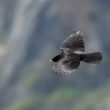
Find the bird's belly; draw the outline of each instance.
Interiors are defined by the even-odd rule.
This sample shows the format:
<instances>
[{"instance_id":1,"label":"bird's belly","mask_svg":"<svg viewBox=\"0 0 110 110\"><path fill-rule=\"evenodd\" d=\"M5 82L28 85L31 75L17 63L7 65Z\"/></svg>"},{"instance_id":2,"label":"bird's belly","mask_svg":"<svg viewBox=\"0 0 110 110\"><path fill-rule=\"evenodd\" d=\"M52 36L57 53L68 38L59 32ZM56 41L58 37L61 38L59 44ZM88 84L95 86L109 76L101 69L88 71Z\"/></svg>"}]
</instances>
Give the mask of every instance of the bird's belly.
<instances>
[{"instance_id":1,"label":"bird's belly","mask_svg":"<svg viewBox=\"0 0 110 110\"><path fill-rule=\"evenodd\" d=\"M77 69L69 69L65 67L62 67L64 74L66 75L70 74L76 70Z\"/></svg>"},{"instance_id":2,"label":"bird's belly","mask_svg":"<svg viewBox=\"0 0 110 110\"><path fill-rule=\"evenodd\" d=\"M70 74L76 70L77 69L72 69L68 68L60 63L55 63L53 67L53 71L59 74L66 75Z\"/></svg>"}]
</instances>

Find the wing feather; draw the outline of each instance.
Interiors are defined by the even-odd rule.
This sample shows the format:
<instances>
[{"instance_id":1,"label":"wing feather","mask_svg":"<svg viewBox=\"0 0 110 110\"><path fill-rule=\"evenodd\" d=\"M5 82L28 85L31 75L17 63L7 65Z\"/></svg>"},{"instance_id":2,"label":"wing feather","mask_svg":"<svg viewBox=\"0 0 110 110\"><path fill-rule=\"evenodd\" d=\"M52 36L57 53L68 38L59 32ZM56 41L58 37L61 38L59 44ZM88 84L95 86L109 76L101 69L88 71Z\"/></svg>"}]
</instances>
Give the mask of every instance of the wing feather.
<instances>
[{"instance_id":1,"label":"wing feather","mask_svg":"<svg viewBox=\"0 0 110 110\"><path fill-rule=\"evenodd\" d=\"M84 44L83 39L83 35L80 31L76 31L78 32L75 32L66 39L61 46L61 49L69 48L70 49L73 51L82 51L83 53L84 49Z\"/></svg>"}]
</instances>

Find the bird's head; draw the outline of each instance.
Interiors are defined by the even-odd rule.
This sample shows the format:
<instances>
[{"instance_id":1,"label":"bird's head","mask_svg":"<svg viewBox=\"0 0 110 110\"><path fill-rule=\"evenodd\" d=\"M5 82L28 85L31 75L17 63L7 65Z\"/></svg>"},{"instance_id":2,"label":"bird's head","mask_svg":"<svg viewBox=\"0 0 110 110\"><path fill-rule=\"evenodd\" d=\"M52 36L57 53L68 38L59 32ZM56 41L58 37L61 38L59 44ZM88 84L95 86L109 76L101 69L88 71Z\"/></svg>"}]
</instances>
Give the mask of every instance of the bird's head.
<instances>
[{"instance_id":1,"label":"bird's head","mask_svg":"<svg viewBox=\"0 0 110 110\"><path fill-rule=\"evenodd\" d=\"M58 55L56 56L50 60L48 61L51 62L58 62L62 57L62 55Z\"/></svg>"}]
</instances>

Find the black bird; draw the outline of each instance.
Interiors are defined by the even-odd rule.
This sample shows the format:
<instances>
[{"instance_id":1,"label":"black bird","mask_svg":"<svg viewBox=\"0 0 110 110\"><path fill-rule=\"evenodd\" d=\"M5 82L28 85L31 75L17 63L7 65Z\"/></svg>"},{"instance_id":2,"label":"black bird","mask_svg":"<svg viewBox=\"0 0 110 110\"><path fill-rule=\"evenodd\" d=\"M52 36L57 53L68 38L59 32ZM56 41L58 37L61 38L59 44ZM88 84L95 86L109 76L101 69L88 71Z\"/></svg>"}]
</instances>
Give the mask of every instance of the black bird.
<instances>
[{"instance_id":1,"label":"black bird","mask_svg":"<svg viewBox=\"0 0 110 110\"><path fill-rule=\"evenodd\" d=\"M96 64L100 62L102 59L102 54L99 52L89 53L85 54L84 51L85 51L83 39L83 34L79 31L74 31L73 34L68 37L63 43L60 48L61 51L60 54L59 54L50 60L50 62L53 62L53 71L58 74L67 75L70 73L71 73L76 69L79 67L80 63L80 61L82 61L88 63L92 63Z\"/></svg>"}]
</instances>

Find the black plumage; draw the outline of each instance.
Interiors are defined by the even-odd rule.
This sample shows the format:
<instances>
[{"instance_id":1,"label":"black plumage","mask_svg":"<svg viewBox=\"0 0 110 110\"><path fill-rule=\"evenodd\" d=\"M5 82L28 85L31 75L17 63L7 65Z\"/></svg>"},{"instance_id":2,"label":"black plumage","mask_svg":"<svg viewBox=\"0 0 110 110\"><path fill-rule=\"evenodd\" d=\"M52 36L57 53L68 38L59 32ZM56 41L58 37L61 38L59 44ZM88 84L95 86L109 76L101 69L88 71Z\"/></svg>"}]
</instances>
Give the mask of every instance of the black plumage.
<instances>
[{"instance_id":1,"label":"black plumage","mask_svg":"<svg viewBox=\"0 0 110 110\"><path fill-rule=\"evenodd\" d=\"M62 44L60 48L61 49L61 53L53 58L52 59L51 61L53 62L53 70L55 73L62 74L67 74L71 73L76 69L79 67L80 63L80 61L82 61L88 63L95 63L95 64L100 62L102 60L102 56L100 52L91 53L85 54L84 51L85 51L83 39L83 35L80 31L76 31L66 39Z\"/></svg>"}]
</instances>

